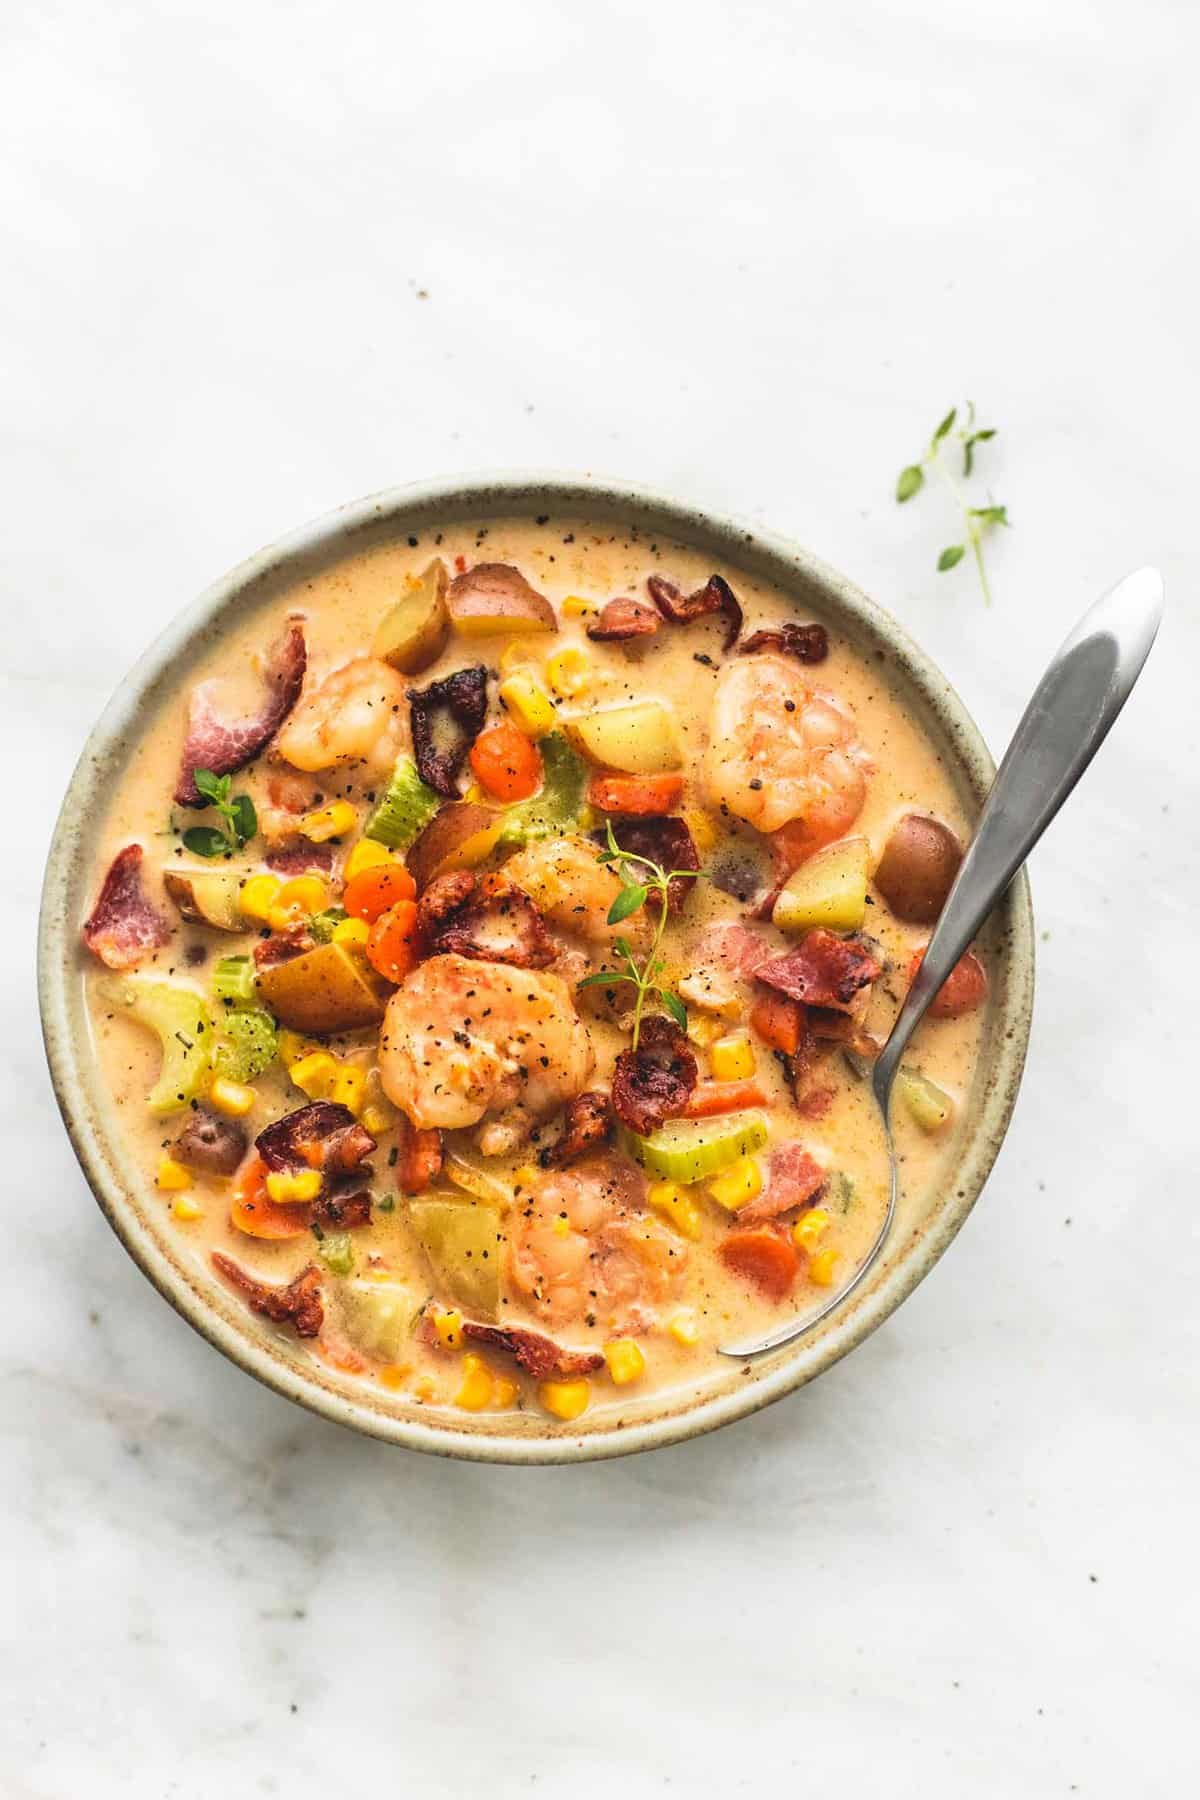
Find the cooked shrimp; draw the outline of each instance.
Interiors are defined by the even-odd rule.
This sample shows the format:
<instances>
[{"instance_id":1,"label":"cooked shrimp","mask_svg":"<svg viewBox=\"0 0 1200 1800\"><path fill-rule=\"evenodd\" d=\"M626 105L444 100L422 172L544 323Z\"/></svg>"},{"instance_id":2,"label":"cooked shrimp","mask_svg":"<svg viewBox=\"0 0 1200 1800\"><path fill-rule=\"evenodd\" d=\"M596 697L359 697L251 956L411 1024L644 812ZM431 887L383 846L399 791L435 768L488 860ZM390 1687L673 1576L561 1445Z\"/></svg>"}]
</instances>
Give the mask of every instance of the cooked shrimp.
<instances>
[{"instance_id":1,"label":"cooked shrimp","mask_svg":"<svg viewBox=\"0 0 1200 1800\"><path fill-rule=\"evenodd\" d=\"M568 988L558 976L447 954L432 956L413 971L388 1002L380 1039L379 1065L382 1084L389 1099L420 1129L464 1129L497 1112L537 1119L561 1106L585 1088L593 1060L590 1040L575 1011Z\"/></svg>"},{"instance_id":2,"label":"cooked shrimp","mask_svg":"<svg viewBox=\"0 0 1200 1800\"><path fill-rule=\"evenodd\" d=\"M603 1330L621 1333L643 1331L655 1323L655 1308L676 1293L687 1264L687 1245L663 1223L641 1210L643 1178L626 1163L599 1157L576 1169L548 1175L510 1221L509 1270L513 1285L542 1319L555 1326L591 1319Z\"/></svg>"},{"instance_id":3,"label":"cooked shrimp","mask_svg":"<svg viewBox=\"0 0 1200 1800\"><path fill-rule=\"evenodd\" d=\"M381 768L390 767L409 743L409 730L405 680L385 662L363 655L330 672L317 686L303 696L274 742L278 755L298 769L313 772L357 761Z\"/></svg>"},{"instance_id":4,"label":"cooked shrimp","mask_svg":"<svg viewBox=\"0 0 1200 1800\"><path fill-rule=\"evenodd\" d=\"M565 836L531 843L504 863L504 873L528 893L547 920L561 930L593 943L610 943L614 937L623 935L632 943L640 942L648 933L650 923L643 911L612 927L606 917L623 884L611 866L600 862L598 848L583 838Z\"/></svg>"},{"instance_id":5,"label":"cooked shrimp","mask_svg":"<svg viewBox=\"0 0 1200 1800\"><path fill-rule=\"evenodd\" d=\"M770 652L736 659L726 665L717 682L704 775L711 800L765 833L798 825L806 854L850 830L864 803L869 760L857 739L853 724L829 696L807 686L801 666Z\"/></svg>"}]
</instances>

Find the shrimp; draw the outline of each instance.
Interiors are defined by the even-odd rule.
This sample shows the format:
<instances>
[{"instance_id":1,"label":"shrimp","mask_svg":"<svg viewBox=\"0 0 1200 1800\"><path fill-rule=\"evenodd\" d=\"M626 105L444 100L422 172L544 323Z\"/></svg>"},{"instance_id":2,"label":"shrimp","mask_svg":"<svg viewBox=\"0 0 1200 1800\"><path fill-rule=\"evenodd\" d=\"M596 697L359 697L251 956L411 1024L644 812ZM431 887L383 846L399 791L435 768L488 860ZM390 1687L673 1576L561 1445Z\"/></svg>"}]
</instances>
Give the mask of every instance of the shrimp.
<instances>
[{"instance_id":1,"label":"shrimp","mask_svg":"<svg viewBox=\"0 0 1200 1800\"><path fill-rule=\"evenodd\" d=\"M509 1274L514 1287L539 1317L555 1327L587 1320L617 1334L643 1331L655 1324L656 1308L677 1293L687 1266L687 1245L663 1223L642 1211L643 1177L629 1165L607 1158L594 1158L575 1170L557 1172L546 1177L512 1220L509 1235Z\"/></svg>"},{"instance_id":2,"label":"shrimp","mask_svg":"<svg viewBox=\"0 0 1200 1800\"><path fill-rule=\"evenodd\" d=\"M332 671L301 699L275 740L276 753L297 768L310 773L360 761L381 769L390 768L409 743L406 680L382 660L363 655Z\"/></svg>"},{"instance_id":3,"label":"shrimp","mask_svg":"<svg viewBox=\"0 0 1200 1800\"><path fill-rule=\"evenodd\" d=\"M801 667L778 655L769 652L737 659L726 665L717 683L704 776L711 800L766 834L788 827L792 864L848 831L863 808L870 763L851 722L828 695L807 686Z\"/></svg>"},{"instance_id":4,"label":"shrimp","mask_svg":"<svg viewBox=\"0 0 1200 1800\"><path fill-rule=\"evenodd\" d=\"M592 943L607 944L622 934L631 943L640 943L648 938L650 922L643 911L614 926L608 924L607 915L621 888L620 879L610 866L600 862L598 849L585 839L566 836L534 842L504 863L504 874L527 892L543 915L558 928Z\"/></svg>"},{"instance_id":5,"label":"shrimp","mask_svg":"<svg viewBox=\"0 0 1200 1800\"><path fill-rule=\"evenodd\" d=\"M574 1098L586 1085L594 1061L590 1039L576 1013L566 984L557 976L447 953L433 956L418 966L389 1000L380 1034L379 1064L382 1086L389 1099L420 1129L473 1127L488 1114L501 1113L523 1128ZM491 1132L484 1153L512 1147L512 1132Z\"/></svg>"}]
</instances>

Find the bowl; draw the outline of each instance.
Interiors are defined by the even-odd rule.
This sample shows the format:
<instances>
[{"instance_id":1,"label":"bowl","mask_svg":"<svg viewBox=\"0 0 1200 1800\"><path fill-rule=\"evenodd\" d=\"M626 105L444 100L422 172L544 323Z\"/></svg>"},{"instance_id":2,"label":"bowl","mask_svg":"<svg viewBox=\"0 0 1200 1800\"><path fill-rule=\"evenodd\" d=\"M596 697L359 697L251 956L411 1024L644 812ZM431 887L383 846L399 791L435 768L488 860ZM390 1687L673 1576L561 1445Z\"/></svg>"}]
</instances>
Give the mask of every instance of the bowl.
<instances>
[{"instance_id":1,"label":"bowl","mask_svg":"<svg viewBox=\"0 0 1200 1800\"><path fill-rule=\"evenodd\" d=\"M816 1377L877 1328L937 1262L969 1214L998 1153L1018 1091L1031 1018L1034 955L1031 907L1025 874L1016 880L988 927L992 986L981 1051L964 1114L957 1162L935 1192L905 1204L887 1252L843 1307L795 1342L754 1361L724 1361L692 1391L672 1390L587 1415L568 1428L531 1413L489 1416L436 1413L305 1360L303 1349L245 1309L175 1238L122 1145L115 1115L101 1084L84 1005L79 925L90 903L97 823L138 742L143 721L221 634L300 574L372 543L458 521L541 514L587 516L674 538L776 585L848 637L862 654L882 658L898 694L943 753L970 813L978 810L995 770L971 717L944 676L886 612L835 572L787 541L635 487L583 477L514 473L409 485L354 502L262 551L216 583L172 623L125 678L88 739L61 808L43 886L39 949L39 993L47 1054L59 1107L84 1174L115 1233L164 1298L225 1356L281 1394L325 1417L410 1449L477 1460L537 1464L606 1457L666 1445L744 1417Z\"/></svg>"}]
</instances>

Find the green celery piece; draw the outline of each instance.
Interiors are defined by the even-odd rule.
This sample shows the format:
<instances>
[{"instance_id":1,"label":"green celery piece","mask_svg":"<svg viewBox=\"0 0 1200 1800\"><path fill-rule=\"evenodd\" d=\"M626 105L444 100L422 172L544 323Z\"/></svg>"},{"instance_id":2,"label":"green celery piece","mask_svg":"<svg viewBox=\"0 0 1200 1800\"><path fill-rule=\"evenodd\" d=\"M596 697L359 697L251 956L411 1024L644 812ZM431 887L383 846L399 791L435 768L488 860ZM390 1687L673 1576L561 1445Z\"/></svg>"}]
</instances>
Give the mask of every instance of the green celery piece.
<instances>
[{"instance_id":1,"label":"green celery piece","mask_svg":"<svg viewBox=\"0 0 1200 1800\"><path fill-rule=\"evenodd\" d=\"M397 763L385 793L366 823L363 834L395 850L404 850L410 846L441 806L442 798L421 779L413 759L404 755Z\"/></svg>"},{"instance_id":2,"label":"green celery piece","mask_svg":"<svg viewBox=\"0 0 1200 1800\"><path fill-rule=\"evenodd\" d=\"M253 1003L255 996L255 971L252 958L245 954L220 958L213 969L212 986L214 998L235 1005L247 1005Z\"/></svg>"},{"instance_id":3,"label":"green celery piece","mask_svg":"<svg viewBox=\"0 0 1200 1800\"><path fill-rule=\"evenodd\" d=\"M183 1111L202 1094L212 1064L215 1044L211 1015L202 997L194 990L148 976L131 975L110 978L100 984L100 992L107 1003L126 1012L140 1024L158 1036L163 1054L159 1076L147 1097L148 1110L157 1118Z\"/></svg>"},{"instance_id":4,"label":"green celery piece","mask_svg":"<svg viewBox=\"0 0 1200 1800\"><path fill-rule=\"evenodd\" d=\"M747 1155L754 1154L766 1145L768 1133L761 1113L743 1112L708 1119L668 1121L655 1132L642 1138L622 1126L618 1135L623 1148L652 1175L686 1185L712 1176Z\"/></svg>"},{"instance_id":5,"label":"green celery piece","mask_svg":"<svg viewBox=\"0 0 1200 1800\"><path fill-rule=\"evenodd\" d=\"M251 1081L264 1072L275 1060L277 1053L277 1035L275 1023L271 1015L261 1008L238 1008L229 1012L219 1025L220 1039L214 1050L213 1065L216 1073L223 1078L240 1083Z\"/></svg>"},{"instance_id":6,"label":"green celery piece","mask_svg":"<svg viewBox=\"0 0 1200 1800\"><path fill-rule=\"evenodd\" d=\"M336 906L325 909L311 917L308 922L308 928L312 936L320 943L331 942L335 927L348 916L344 908Z\"/></svg>"},{"instance_id":7,"label":"green celery piece","mask_svg":"<svg viewBox=\"0 0 1200 1800\"><path fill-rule=\"evenodd\" d=\"M577 828L584 805L589 768L561 732L551 732L538 745L543 760L543 786L538 794L508 808L500 842L505 847L519 846L533 840L567 834Z\"/></svg>"},{"instance_id":8,"label":"green celery piece","mask_svg":"<svg viewBox=\"0 0 1200 1800\"><path fill-rule=\"evenodd\" d=\"M349 1233L332 1233L325 1236L318 1249L318 1256L332 1274L346 1276L352 1272L355 1259L353 1242Z\"/></svg>"}]
</instances>

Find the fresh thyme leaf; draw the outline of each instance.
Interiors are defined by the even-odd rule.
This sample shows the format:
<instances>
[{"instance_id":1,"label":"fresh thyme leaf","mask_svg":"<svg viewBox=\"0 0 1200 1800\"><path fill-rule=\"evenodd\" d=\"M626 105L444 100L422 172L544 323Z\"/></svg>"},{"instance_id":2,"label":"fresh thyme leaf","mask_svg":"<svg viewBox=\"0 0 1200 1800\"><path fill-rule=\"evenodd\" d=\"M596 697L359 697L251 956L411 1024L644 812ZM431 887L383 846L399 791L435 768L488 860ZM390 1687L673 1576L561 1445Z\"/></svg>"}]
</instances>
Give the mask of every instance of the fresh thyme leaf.
<instances>
[{"instance_id":1,"label":"fresh thyme leaf","mask_svg":"<svg viewBox=\"0 0 1200 1800\"><path fill-rule=\"evenodd\" d=\"M183 833L183 846L193 854L208 858L213 858L229 854L233 847L225 833L214 827L206 826L192 826Z\"/></svg>"},{"instance_id":2,"label":"fresh thyme leaf","mask_svg":"<svg viewBox=\"0 0 1200 1800\"><path fill-rule=\"evenodd\" d=\"M909 500L920 490L924 483L924 473L919 464L908 466L902 470L897 480L895 498L901 504Z\"/></svg>"},{"instance_id":3,"label":"fresh thyme leaf","mask_svg":"<svg viewBox=\"0 0 1200 1800\"><path fill-rule=\"evenodd\" d=\"M624 886L613 902L607 915L607 922L611 925L618 924L635 912L645 903L649 891L646 886L633 884Z\"/></svg>"},{"instance_id":4,"label":"fresh thyme leaf","mask_svg":"<svg viewBox=\"0 0 1200 1800\"><path fill-rule=\"evenodd\" d=\"M994 504L975 508L944 458L943 447L951 432L962 454L962 477L965 481L973 475L976 447L998 435L995 427L975 428L976 410L973 402L968 402L961 423L958 407L951 408L936 428L927 451L920 461L904 468L896 482L895 497L900 505L916 496L925 485L925 473L932 469L947 485L960 509L966 532L966 542L948 546L941 551L936 564L939 573L949 571L961 562L969 549L973 556L985 602L990 605L990 595L983 553L983 538L989 526L1010 524L1005 506Z\"/></svg>"},{"instance_id":5,"label":"fresh thyme leaf","mask_svg":"<svg viewBox=\"0 0 1200 1800\"><path fill-rule=\"evenodd\" d=\"M257 831L257 820L256 811L251 797L243 792L233 801L229 817L229 821L242 846L255 836Z\"/></svg>"},{"instance_id":6,"label":"fresh thyme leaf","mask_svg":"<svg viewBox=\"0 0 1200 1800\"><path fill-rule=\"evenodd\" d=\"M686 1029L687 1023L687 1013L684 1004L676 994L666 989L660 989L659 996L663 1005L674 1020L681 1028Z\"/></svg>"},{"instance_id":7,"label":"fresh thyme leaf","mask_svg":"<svg viewBox=\"0 0 1200 1800\"><path fill-rule=\"evenodd\" d=\"M227 799L232 784L229 776L219 777L207 769L193 769L193 780L197 790L207 801L219 804Z\"/></svg>"},{"instance_id":8,"label":"fresh thyme leaf","mask_svg":"<svg viewBox=\"0 0 1200 1800\"><path fill-rule=\"evenodd\" d=\"M1002 505L992 505L987 507L970 509L970 517L977 519L986 524L1000 524L1010 526L1006 507Z\"/></svg>"},{"instance_id":9,"label":"fresh thyme leaf","mask_svg":"<svg viewBox=\"0 0 1200 1800\"><path fill-rule=\"evenodd\" d=\"M614 947L620 955L629 961L634 961L633 952L627 940L623 937L619 937L614 940Z\"/></svg>"},{"instance_id":10,"label":"fresh thyme leaf","mask_svg":"<svg viewBox=\"0 0 1200 1800\"><path fill-rule=\"evenodd\" d=\"M224 830L211 827L194 827L184 834L184 844L200 855L213 856L241 849L257 833L257 815L252 799L246 793L230 799L232 776L218 776L206 769L193 769L193 779L204 806L213 805L220 815ZM218 839L220 848L200 848L201 840L211 843Z\"/></svg>"},{"instance_id":11,"label":"fresh thyme leaf","mask_svg":"<svg viewBox=\"0 0 1200 1800\"><path fill-rule=\"evenodd\" d=\"M942 550L937 561L937 571L942 572L950 570L958 564L966 554L966 545L959 544L950 546Z\"/></svg>"},{"instance_id":12,"label":"fresh thyme leaf","mask_svg":"<svg viewBox=\"0 0 1200 1800\"><path fill-rule=\"evenodd\" d=\"M934 433L931 442L931 447L935 448L946 436L953 427L957 414L957 407L952 407L939 424Z\"/></svg>"}]
</instances>

